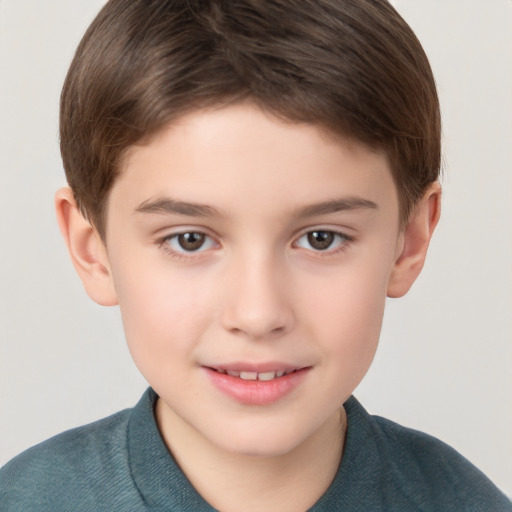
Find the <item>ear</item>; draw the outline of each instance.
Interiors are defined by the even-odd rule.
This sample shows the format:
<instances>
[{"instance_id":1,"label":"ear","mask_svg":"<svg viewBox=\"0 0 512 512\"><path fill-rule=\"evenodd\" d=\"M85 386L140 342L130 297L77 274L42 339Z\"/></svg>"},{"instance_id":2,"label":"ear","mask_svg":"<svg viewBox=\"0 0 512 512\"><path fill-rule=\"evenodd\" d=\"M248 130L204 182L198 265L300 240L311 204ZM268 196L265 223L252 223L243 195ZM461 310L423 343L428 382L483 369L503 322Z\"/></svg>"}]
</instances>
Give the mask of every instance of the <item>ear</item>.
<instances>
[{"instance_id":1,"label":"ear","mask_svg":"<svg viewBox=\"0 0 512 512\"><path fill-rule=\"evenodd\" d=\"M68 186L57 191L55 197L55 205L57 218L61 233L67 246L72 262L80 277L87 293L92 300L101 305L109 306L117 304L117 299L105 245L97 232L84 217L78 207L72 191Z\"/></svg>"},{"instance_id":2,"label":"ear","mask_svg":"<svg viewBox=\"0 0 512 512\"><path fill-rule=\"evenodd\" d=\"M416 205L411 214L409 222L401 237L398 255L391 273L387 291L388 297L395 298L403 296L407 293L422 270L431 238L439 220L441 205L441 185L436 181L429 188L422 198Z\"/></svg>"}]
</instances>

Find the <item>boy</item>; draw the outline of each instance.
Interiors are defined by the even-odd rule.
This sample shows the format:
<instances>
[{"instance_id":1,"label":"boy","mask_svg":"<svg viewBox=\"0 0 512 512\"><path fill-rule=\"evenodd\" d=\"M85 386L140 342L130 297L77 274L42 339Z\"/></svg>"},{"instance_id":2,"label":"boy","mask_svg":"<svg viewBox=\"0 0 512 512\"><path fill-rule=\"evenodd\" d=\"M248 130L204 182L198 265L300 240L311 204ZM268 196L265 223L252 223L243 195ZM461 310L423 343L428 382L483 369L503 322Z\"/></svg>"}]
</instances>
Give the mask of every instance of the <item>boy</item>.
<instances>
[{"instance_id":1,"label":"boy","mask_svg":"<svg viewBox=\"0 0 512 512\"><path fill-rule=\"evenodd\" d=\"M61 122L62 153L70 188L56 193L58 220L74 263L92 300L105 305L119 304L129 347L137 365L152 387L134 409L60 436L18 457L1 471L1 504L8 510L329 510L511 510L510 504L476 469L439 441L368 415L350 395L367 371L376 349L386 296L404 295L420 272L439 213L440 189L438 184L440 123L436 92L427 59L409 28L385 1L179 2L109 1L84 37L73 62L62 95Z\"/></svg>"}]
</instances>

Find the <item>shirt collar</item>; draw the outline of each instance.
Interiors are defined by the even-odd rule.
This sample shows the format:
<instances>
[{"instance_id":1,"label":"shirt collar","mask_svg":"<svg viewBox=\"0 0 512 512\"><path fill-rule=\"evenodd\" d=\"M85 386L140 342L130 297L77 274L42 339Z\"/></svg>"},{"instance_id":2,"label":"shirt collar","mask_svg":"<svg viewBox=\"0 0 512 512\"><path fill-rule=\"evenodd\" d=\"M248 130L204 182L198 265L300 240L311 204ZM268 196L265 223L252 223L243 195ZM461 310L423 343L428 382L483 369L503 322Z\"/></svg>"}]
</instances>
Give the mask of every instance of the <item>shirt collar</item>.
<instances>
[{"instance_id":1,"label":"shirt collar","mask_svg":"<svg viewBox=\"0 0 512 512\"><path fill-rule=\"evenodd\" d=\"M152 510L178 511L191 510L198 512L213 512L214 510L197 492L180 469L172 455L168 450L161 437L155 420L154 409L158 397L153 390L149 388L132 411L128 425L128 443L129 463L135 484L146 505Z\"/></svg>"}]
</instances>

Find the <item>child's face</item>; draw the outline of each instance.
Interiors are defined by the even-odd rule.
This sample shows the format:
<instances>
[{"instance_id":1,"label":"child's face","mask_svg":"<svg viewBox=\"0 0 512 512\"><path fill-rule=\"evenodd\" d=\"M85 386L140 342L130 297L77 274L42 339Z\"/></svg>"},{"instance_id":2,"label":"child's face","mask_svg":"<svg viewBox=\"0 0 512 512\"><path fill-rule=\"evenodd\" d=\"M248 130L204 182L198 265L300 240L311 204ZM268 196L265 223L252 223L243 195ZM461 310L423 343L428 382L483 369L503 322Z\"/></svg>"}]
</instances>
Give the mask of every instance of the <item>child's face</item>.
<instances>
[{"instance_id":1,"label":"child's face","mask_svg":"<svg viewBox=\"0 0 512 512\"><path fill-rule=\"evenodd\" d=\"M389 279L401 245L398 198L385 156L348 141L329 138L314 126L285 123L248 104L189 114L144 145L132 148L109 197L106 238L108 261L123 318L128 343L136 364L160 397L161 422L179 422L222 449L244 454L277 455L293 450L338 415L341 404L348 398L369 368L377 346Z\"/></svg>"}]
</instances>

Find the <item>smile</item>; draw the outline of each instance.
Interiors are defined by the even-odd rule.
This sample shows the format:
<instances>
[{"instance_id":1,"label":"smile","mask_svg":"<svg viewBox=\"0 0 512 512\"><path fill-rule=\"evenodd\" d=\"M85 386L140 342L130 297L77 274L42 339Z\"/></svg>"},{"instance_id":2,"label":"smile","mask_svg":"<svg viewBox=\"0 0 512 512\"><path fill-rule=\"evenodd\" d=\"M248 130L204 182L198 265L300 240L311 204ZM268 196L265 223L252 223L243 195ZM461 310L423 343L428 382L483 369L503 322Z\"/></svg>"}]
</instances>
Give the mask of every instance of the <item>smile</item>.
<instances>
[{"instance_id":1,"label":"smile","mask_svg":"<svg viewBox=\"0 0 512 512\"><path fill-rule=\"evenodd\" d=\"M254 405L265 405L277 402L293 392L304 382L312 367L290 367L277 370L267 368L256 368L236 369L234 365L230 368L216 367L202 367L213 386L224 395L241 404Z\"/></svg>"},{"instance_id":2,"label":"smile","mask_svg":"<svg viewBox=\"0 0 512 512\"><path fill-rule=\"evenodd\" d=\"M284 371L286 370L272 371L261 372L245 371L229 370L219 369L213 369L222 374L226 374L233 377L237 377L243 380L252 381L269 381L288 375L292 373L297 370L292 370Z\"/></svg>"}]
</instances>

